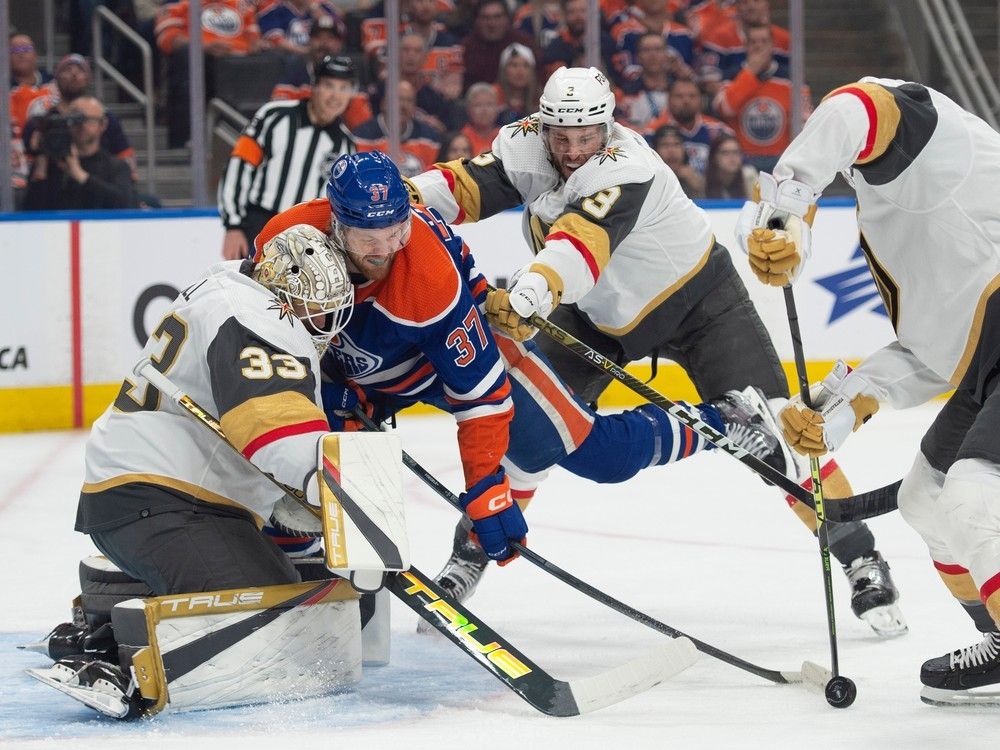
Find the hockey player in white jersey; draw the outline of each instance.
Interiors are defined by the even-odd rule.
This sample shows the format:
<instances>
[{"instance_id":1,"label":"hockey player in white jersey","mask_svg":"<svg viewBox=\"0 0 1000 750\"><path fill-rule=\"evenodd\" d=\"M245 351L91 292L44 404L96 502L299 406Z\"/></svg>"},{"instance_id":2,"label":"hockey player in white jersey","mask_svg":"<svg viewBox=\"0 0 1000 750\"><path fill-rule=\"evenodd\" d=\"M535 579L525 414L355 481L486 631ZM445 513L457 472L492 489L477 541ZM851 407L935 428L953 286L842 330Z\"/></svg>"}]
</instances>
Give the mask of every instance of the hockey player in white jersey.
<instances>
[{"instance_id":1,"label":"hockey player in white jersey","mask_svg":"<svg viewBox=\"0 0 1000 750\"><path fill-rule=\"evenodd\" d=\"M900 513L924 537L937 572L983 634L983 641L922 664L923 701L935 704L1000 703L1000 443L1000 393L997 389L1000 348L1000 134L937 91L917 83L865 77L828 94L769 174L761 174L759 200L745 205L738 230L755 274L765 283L779 287L794 281L811 252L810 226L817 198L840 170L856 189L861 245L898 339L867 357L853 371L841 362L812 392L813 412L795 398L780 415L787 439L801 453L820 456L837 449L885 403L904 409L956 389L922 440L920 450L898 493Z\"/></svg>"},{"instance_id":2,"label":"hockey player in white jersey","mask_svg":"<svg viewBox=\"0 0 1000 750\"><path fill-rule=\"evenodd\" d=\"M535 333L524 320L537 312L620 365L647 356L666 356L684 366L704 400L725 404L728 393L755 405L742 419L773 424L773 413L788 397L787 381L769 337L726 250L715 239L706 213L685 196L675 176L639 135L613 121L614 97L605 76L595 68L560 68L547 82L540 100L540 112L501 129L491 151L471 159L440 164L410 181L414 201L435 207L449 223L479 221L511 207L524 205L523 231L536 259L511 277L510 289L493 292L486 303L491 325L519 341ZM831 524L831 548L851 581L853 611L885 636L906 632L896 601L899 596L868 527L861 523ZM594 402L612 380L545 336L536 341L563 380L587 402ZM485 565L458 529L453 554L438 579L460 591L469 590ZM754 454L800 482L805 478L806 466L796 466L785 444L763 440ZM846 478L831 460L823 469L827 487L839 496L851 494ZM815 514L789 498L800 518L815 532Z\"/></svg>"},{"instance_id":3,"label":"hockey player in white jersey","mask_svg":"<svg viewBox=\"0 0 1000 750\"><path fill-rule=\"evenodd\" d=\"M273 695L314 695L356 681L360 675L360 624L356 593L341 578L305 585L291 560L259 529L292 501L247 465L247 461L311 498L317 479L317 451L332 437L321 405L318 356L347 322L353 308L353 290L343 258L321 231L301 224L287 229L267 244L258 262L221 262L179 295L147 342L142 355L207 411L219 416L225 436L242 457L143 378L127 377L115 401L95 423L86 448L85 479L78 506L76 529L87 534L108 560L81 566L85 594L88 580L102 585L101 597L125 592L104 619L114 622L114 639L101 639L86 630L52 633L47 652L79 644L81 650L32 675L103 712L121 718L170 706L181 710L262 701Z\"/></svg>"}]
</instances>

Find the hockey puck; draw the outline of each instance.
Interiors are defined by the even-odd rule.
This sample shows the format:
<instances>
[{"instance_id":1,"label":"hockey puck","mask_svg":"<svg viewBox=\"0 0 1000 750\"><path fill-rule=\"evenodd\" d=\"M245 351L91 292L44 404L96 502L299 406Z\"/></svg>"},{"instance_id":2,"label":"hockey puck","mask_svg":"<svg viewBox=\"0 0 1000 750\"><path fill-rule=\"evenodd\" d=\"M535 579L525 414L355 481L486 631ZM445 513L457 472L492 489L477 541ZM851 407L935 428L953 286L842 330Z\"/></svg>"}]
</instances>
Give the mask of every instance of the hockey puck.
<instances>
[{"instance_id":1,"label":"hockey puck","mask_svg":"<svg viewBox=\"0 0 1000 750\"><path fill-rule=\"evenodd\" d=\"M853 704L857 696L857 688L854 682L850 678L840 675L832 678L826 685L825 690L825 696L828 703L835 708L847 708Z\"/></svg>"}]
</instances>

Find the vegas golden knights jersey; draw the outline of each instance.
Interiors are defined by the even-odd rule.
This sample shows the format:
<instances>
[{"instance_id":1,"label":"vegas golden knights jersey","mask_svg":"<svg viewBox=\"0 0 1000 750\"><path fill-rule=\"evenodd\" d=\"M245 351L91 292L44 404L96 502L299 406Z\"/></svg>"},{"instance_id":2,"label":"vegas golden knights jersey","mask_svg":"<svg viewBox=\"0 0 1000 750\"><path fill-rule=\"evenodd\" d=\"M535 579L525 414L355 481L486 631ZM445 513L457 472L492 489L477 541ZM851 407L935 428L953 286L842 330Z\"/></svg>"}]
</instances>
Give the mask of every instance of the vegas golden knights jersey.
<instances>
[{"instance_id":1,"label":"vegas golden knights jersey","mask_svg":"<svg viewBox=\"0 0 1000 750\"><path fill-rule=\"evenodd\" d=\"M142 353L198 404L220 419L225 434L247 459L286 484L299 488L314 465L316 440L329 429L320 403L317 354L309 333L287 306L247 275L251 264L232 261L213 266L204 278L182 291L153 332ZM129 375L114 402L95 423L86 450L86 469L77 526L80 531L96 531L133 520L139 507L150 513L174 508L162 498L175 498L177 507L201 504L205 510L250 512L259 525L268 519L281 492L258 474L216 436L142 379Z\"/></svg>"},{"instance_id":2,"label":"vegas golden knights jersey","mask_svg":"<svg viewBox=\"0 0 1000 750\"><path fill-rule=\"evenodd\" d=\"M805 128L784 153L773 172L778 181L791 178L808 184L819 194L842 169L857 192L861 244L899 341L869 357L859 368L882 392L882 396L899 408L915 404L962 382L978 391L1000 353L1000 300L995 293L1000 282L1000 133L935 90L919 84L887 79L866 78L831 91L808 120Z\"/></svg>"},{"instance_id":3,"label":"vegas golden knights jersey","mask_svg":"<svg viewBox=\"0 0 1000 750\"><path fill-rule=\"evenodd\" d=\"M606 146L564 181L549 160L536 115L501 128L491 151L471 159L445 163L411 180L417 198L438 210L448 222L478 221L511 207L524 205L523 232L538 261L554 269L564 282L563 302L576 305L602 332L624 338L706 265L715 242L707 215L685 196L675 175L637 133L615 123ZM633 346L640 357L663 336L649 333Z\"/></svg>"}]
</instances>

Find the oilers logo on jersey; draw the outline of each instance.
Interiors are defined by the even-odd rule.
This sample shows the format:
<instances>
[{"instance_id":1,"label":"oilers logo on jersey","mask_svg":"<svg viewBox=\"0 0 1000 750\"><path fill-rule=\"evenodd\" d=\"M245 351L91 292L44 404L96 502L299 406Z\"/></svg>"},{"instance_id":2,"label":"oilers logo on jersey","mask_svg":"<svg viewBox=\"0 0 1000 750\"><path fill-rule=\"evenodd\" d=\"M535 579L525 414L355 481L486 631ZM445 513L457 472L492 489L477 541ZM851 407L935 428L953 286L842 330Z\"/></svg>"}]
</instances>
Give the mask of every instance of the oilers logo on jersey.
<instances>
[{"instance_id":1,"label":"oilers logo on jersey","mask_svg":"<svg viewBox=\"0 0 1000 750\"><path fill-rule=\"evenodd\" d=\"M741 116L741 129L749 140L758 146L767 146L775 143L784 131L786 122L786 114L780 103L768 97L759 97L749 103L744 109Z\"/></svg>"},{"instance_id":2,"label":"oilers logo on jersey","mask_svg":"<svg viewBox=\"0 0 1000 750\"><path fill-rule=\"evenodd\" d=\"M379 370L383 363L383 358L362 348L357 344L345 333L341 332L331 340L330 353L337 362L341 370L347 378L354 379Z\"/></svg>"}]
</instances>

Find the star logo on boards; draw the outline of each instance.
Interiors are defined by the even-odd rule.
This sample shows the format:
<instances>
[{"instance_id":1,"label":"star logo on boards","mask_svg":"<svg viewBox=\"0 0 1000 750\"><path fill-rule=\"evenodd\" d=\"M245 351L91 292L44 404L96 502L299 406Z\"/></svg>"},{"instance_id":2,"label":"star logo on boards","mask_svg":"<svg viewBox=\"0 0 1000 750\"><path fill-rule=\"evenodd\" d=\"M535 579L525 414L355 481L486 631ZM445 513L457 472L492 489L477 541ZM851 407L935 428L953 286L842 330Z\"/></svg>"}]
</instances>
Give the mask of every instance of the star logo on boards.
<instances>
[{"instance_id":1,"label":"star logo on boards","mask_svg":"<svg viewBox=\"0 0 1000 750\"><path fill-rule=\"evenodd\" d=\"M609 146L598 152L599 164L603 164L605 161L609 160L617 162L619 158L623 159L627 158L627 154L625 154L622 148L615 146Z\"/></svg>"},{"instance_id":2,"label":"star logo on boards","mask_svg":"<svg viewBox=\"0 0 1000 750\"><path fill-rule=\"evenodd\" d=\"M271 305L266 309L278 311L279 319L283 320L287 318L290 325L294 325L293 320L295 316L294 312L290 304L277 298L274 298Z\"/></svg>"},{"instance_id":3,"label":"star logo on boards","mask_svg":"<svg viewBox=\"0 0 1000 750\"><path fill-rule=\"evenodd\" d=\"M828 322L829 325L860 308L872 313L888 317L887 313L859 244L851 258L852 263L847 269L815 279L816 283L831 293L834 299Z\"/></svg>"},{"instance_id":4,"label":"star logo on boards","mask_svg":"<svg viewBox=\"0 0 1000 750\"><path fill-rule=\"evenodd\" d=\"M529 116L515 122L505 127L511 131L509 135L513 138L519 134L526 137L531 134L539 134L539 122L537 117Z\"/></svg>"}]
</instances>

